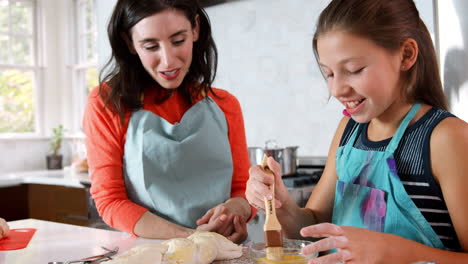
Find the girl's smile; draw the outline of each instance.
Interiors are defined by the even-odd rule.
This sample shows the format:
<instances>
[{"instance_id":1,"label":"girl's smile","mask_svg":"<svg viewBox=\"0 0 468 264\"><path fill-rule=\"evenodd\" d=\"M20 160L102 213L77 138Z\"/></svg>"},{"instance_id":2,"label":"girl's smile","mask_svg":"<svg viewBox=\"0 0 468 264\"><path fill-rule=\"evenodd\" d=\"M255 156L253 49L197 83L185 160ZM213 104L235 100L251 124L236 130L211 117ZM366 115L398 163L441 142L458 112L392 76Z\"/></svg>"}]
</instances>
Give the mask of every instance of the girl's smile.
<instances>
[{"instance_id":1,"label":"girl's smile","mask_svg":"<svg viewBox=\"0 0 468 264\"><path fill-rule=\"evenodd\" d=\"M372 119L381 116L393 104L401 101L400 60L400 56L398 52L390 53L367 39L350 33L335 30L318 37L317 48L319 56L319 62L323 73L327 80L328 87L332 96L336 98L342 103L346 110L356 121L361 123L368 122Z\"/></svg>"}]
</instances>

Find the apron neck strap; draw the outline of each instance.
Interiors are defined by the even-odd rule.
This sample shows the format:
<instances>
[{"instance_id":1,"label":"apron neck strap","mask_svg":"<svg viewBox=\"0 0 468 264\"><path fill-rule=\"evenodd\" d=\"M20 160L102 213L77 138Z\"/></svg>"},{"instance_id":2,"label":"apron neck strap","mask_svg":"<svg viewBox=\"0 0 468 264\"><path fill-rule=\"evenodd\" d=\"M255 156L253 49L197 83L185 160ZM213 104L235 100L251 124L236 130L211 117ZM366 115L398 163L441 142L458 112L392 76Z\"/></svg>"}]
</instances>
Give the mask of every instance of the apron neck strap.
<instances>
[{"instance_id":1,"label":"apron neck strap","mask_svg":"<svg viewBox=\"0 0 468 264\"><path fill-rule=\"evenodd\" d=\"M414 104L411 108L409 112L408 112L398 128L395 134L392 138L389 144L386 149L387 152L394 153L394 152L398 146L400 141L404 134L410 122L414 117L420 108L422 104Z\"/></svg>"},{"instance_id":2,"label":"apron neck strap","mask_svg":"<svg viewBox=\"0 0 468 264\"><path fill-rule=\"evenodd\" d=\"M387 152L394 153L406 129L410 122L414 117L420 108L422 104L414 104L401 123L396 133L395 133L386 149ZM364 126L364 124L359 124L355 129L348 142L345 146L345 150L346 149L350 150L352 148L357 137Z\"/></svg>"}]
</instances>

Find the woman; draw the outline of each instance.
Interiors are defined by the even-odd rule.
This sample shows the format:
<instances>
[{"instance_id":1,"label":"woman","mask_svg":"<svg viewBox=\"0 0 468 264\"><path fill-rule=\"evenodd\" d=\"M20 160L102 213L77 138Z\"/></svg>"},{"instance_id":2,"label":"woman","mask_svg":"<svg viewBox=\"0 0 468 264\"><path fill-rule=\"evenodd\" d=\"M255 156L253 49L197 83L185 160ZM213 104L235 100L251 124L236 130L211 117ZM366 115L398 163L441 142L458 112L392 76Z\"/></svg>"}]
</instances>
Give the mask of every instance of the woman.
<instances>
[{"instance_id":1,"label":"woman","mask_svg":"<svg viewBox=\"0 0 468 264\"><path fill-rule=\"evenodd\" d=\"M434 261L439 264L468 263L468 195L467 158L468 152L468 124L449 113L440 80L435 52L430 35L421 19L413 0L332 0L320 16L313 42L314 52L331 94L346 108L345 113L350 116L342 119L332 141L325 169L305 208L299 208L290 197L280 177L273 178L257 167L252 168L247 188L247 197L250 203L258 207L263 208L262 198L276 199L279 207L276 211L285 233L291 237L325 237L302 250L303 254L338 249L333 253L310 261L309 263L410 263L418 261ZM270 158L269 165L276 175L281 175L280 166ZM275 194L271 193L265 185L275 182Z\"/></svg>"},{"instance_id":2,"label":"woman","mask_svg":"<svg viewBox=\"0 0 468 264\"><path fill-rule=\"evenodd\" d=\"M108 33L113 55L102 73L106 73L101 81L101 85L91 92L83 121L92 181L91 194L104 221L113 227L142 237L163 239L188 236L196 229L217 232L238 243L247 238L246 221L254 214L244 196L249 164L242 113L237 98L225 91L211 87L216 72L217 54L208 17L197 1L189 0L119 0L116 5L108 26Z\"/></svg>"}]
</instances>

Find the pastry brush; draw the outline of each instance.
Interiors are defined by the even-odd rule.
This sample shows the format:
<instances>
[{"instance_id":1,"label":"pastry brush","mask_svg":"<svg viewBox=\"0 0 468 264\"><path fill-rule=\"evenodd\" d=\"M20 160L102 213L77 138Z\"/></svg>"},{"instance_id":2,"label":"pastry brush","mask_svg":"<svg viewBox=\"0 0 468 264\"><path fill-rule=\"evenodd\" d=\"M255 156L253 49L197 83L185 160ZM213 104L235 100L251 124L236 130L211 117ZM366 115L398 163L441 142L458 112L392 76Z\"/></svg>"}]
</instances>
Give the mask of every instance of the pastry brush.
<instances>
[{"instance_id":1,"label":"pastry brush","mask_svg":"<svg viewBox=\"0 0 468 264\"><path fill-rule=\"evenodd\" d=\"M270 201L264 196L265 207L265 211L266 217L264 227L263 226L264 232L266 251L266 256L268 260L281 260L283 256L283 246L281 226L276 216L275 201L274 196ZM264 155L261 166L264 171L270 174L274 177L273 172L268 168L267 161L267 157L268 156ZM274 183L268 187L274 195Z\"/></svg>"}]
</instances>

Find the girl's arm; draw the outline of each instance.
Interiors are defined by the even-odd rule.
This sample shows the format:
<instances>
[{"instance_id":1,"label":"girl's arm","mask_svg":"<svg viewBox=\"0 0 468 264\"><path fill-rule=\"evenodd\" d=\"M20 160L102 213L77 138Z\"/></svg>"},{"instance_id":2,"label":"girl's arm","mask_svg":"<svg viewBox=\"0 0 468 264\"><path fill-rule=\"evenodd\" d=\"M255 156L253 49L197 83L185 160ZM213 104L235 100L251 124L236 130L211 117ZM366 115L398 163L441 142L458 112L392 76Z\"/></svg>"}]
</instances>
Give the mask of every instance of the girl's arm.
<instances>
[{"instance_id":1,"label":"girl's arm","mask_svg":"<svg viewBox=\"0 0 468 264\"><path fill-rule=\"evenodd\" d=\"M430 150L432 171L441 188L458 238L460 242L463 253L437 249L391 234L381 233L360 228L334 225L326 223L303 228L301 232L302 236L319 237L327 237L302 250L304 254L338 248L338 252L317 259L315 263L325 264L346 261L350 263L410 263L420 261L433 261L439 264L468 263L468 213L468 177L466 177L468 169L468 124L460 119L452 118L447 118L437 125L432 134L430 141Z\"/></svg>"},{"instance_id":2,"label":"girl's arm","mask_svg":"<svg viewBox=\"0 0 468 264\"><path fill-rule=\"evenodd\" d=\"M292 199L287 200L287 204L277 211L279 219L288 237L298 238L302 237L299 233L301 228L309 225L325 222L331 222L332 216L335 193L335 187L337 178L335 162L336 152L337 150L344 131L349 119L348 117L343 117L339 124L331 143L328 154L327 160L324 171L313 191L307 203L305 208L300 209Z\"/></svg>"},{"instance_id":3,"label":"girl's arm","mask_svg":"<svg viewBox=\"0 0 468 264\"><path fill-rule=\"evenodd\" d=\"M446 204L461 246L462 250L468 253L468 191L467 193L468 185L468 123L456 118L447 118L439 123L435 128L430 139L430 148L432 172L441 187Z\"/></svg>"},{"instance_id":4,"label":"girl's arm","mask_svg":"<svg viewBox=\"0 0 468 264\"><path fill-rule=\"evenodd\" d=\"M468 254L438 249L433 248L399 236L391 234L377 232L362 228L347 226L339 226L328 223L320 224L306 227L301 230L301 234L306 237L324 238L306 247L302 251L303 254L309 254L317 252L326 251L335 248L339 251L313 260L316 264L335 264L338 262L353 263L386 264L394 264L398 263L407 264L422 261L432 261L438 264L468 263Z\"/></svg>"},{"instance_id":5,"label":"girl's arm","mask_svg":"<svg viewBox=\"0 0 468 264\"><path fill-rule=\"evenodd\" d=\"M301 238L299 232L302 227L322 222L331 221L332 214L336 180L337 178L335 168L335 154L344 130L349 119L345 117L340 122L332 142L328 155L328 159L324 171L305 208L299 208L296 203L289 194L287 189L281 179L281 170L280 165L271 158L268 159L268 165L275 175L275 196L277 209L276 210L277 216L282 226L283 231L287 237L294 238ZM273 179L270 175L266 174L257 166L250 169L250 177L247 186L246 194L249 202L264 211L264 206L263 197L273 196L266 186L273 183Z\"/></svg>"}]
</instances>

